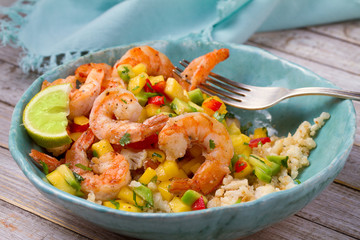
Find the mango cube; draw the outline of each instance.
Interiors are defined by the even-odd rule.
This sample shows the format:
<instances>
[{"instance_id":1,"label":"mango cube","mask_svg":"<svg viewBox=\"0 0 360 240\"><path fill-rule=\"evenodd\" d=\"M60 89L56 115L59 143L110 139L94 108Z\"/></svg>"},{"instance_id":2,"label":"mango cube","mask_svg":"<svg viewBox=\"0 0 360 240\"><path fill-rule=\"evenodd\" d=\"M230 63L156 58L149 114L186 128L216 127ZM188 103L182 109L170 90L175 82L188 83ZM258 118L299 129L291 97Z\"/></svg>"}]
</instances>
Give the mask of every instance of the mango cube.
<instances>
[{"instance_id":1,"label":"mango cube","mask_svg":"<svg viewBox=\"0 0 360 240\"><path fill-rule=\"evenodd\" d=\"M121 200L116 200L112 201L104 201L103 204L104 206L109 207L115 209L126 211L133 212L141 212L141 209L125 202Z\"/></svg>"},{"instance_id":2,"label":"mango cube","mask_svg":"<svg viewBox=\"0 0 360 240\"><path fill-rule=\"evenodd\" d=\"M267 128L265 127L261 127L263 128L256 128L254 131L253 139L259 138L268 137L268 135Z\"/></svg>"},{"instance_id":3,"label":"mango cube","mask_svg":"<svg viewBox=\"0 0 360 240\"><path fill-rule=\"evenodd\" d=\"M159 82L165 81L164 77L162 76L164 75L160 75L156 76L150 76L149 79L152 85L154 85Z\"/></svg>"},{"instance_id":4,"label":"mango cube","mask_svg":"<svg viewBox=\"0 0 360 240\"><path fill-rule=\"evenodd\" d=\"M185 95L184 90L180 84L173 78L168 78L166 82L166 85L164 91L166 95L172 99L178 98L179 99L187 102L189 100L187 95Z\"/></svg>"},{"instance_id":5,"label":"mango cube","mask_svg":"<svg viewBox=\"0 0 360 240\"><path fill-rule=\"evenodd\" d=\"M109 141L105 139L103 139L98 142L93 144L92 147L93 155L96 157L100 157L104 155L109 152L113 152L114 150Z\"/></svg>"},{"instance_id":6,"label":"mango cube","mask_svg":"<svg viewBox=\"0 0 360 240\"><path fill-rule=\"evenodd\" d=\"M125 186L121 188L117 196L117 198L133 205L135 205L134 196L134 192L127 186ZM135 194L135 196L136 204L140 206L144 206L145 204L144 200Z\"/></svg>"},{"instance_id":7,"label":"mango cube","mask_svg":"<svg viewBox=\"0 0 360 240\"><path fill-rule=\"evenodd\" d=\"M138 180L141 183L147 185L156 175L156 171L153 169L149 167L148 167Z\"/></svg>"},{"instance_id":8,"label":"mango cube","mask_svg":"<svg viewBox=\"0 0 360 240\"><path fill-rule=\"evenodd\" d=\"M146 73L147 72L147 68L145 64L141 63L138 64L132 68L133 73L134 71L135 76L136 76L142 73Z\"/></svg>"},{"instance_id":9,"label":"mango cube","mask_svg":"<svg viewBox=\"0 0 360 240\"><path fill-rule=\"evenodd\" d=\"M148 117L151 117L156 115L160 113L161 109L160 111L160 106L155 104L149 104L145 106L146 113Z\"/></svg>"},{"instance_id":10,"label":"mango cube","mask_svg":"<svg viewBox=\"0 0 360 240\"><path fill-rule=\"evenodd\" d=\"M50 173L46 175L47 180L55 187L61 190L70 194L75 195L76 191L76 190L67 183L64 177L58 170L55 170Z\"/></svg>"},{"instance_id":11,"label":"mango cube","mask_svg":"<svg viewBox=\"0 0 360 240\"><path fill-rule=\"evenodd\" d=\"M234 149L235 153L238 154L243 154L247 156L248 156L251 154L252 150L248 145L249 141L250 143L250 138L244 134L240 134L242 135L230 135L230 138L232 142Z\"/></svg>"},{"instance_id":12,"label":"mango cube","mask_svg":"<svg viewBox=\"0 0 360 240\"><path fill-rule=\"evenodd\" d=\"M134 94L138 94L142 90L146 83L146 78L147 80L148 76L146 73L142 73L130 79L128 86L128 90L132 92Z\"/></svg>"},{"instance_id":13,"label":"mango cube","mask_svg":"<svg viewBox=\"0 0 360 240\"><path fill-rule=\"evenodd\" d=\"M176 161L174 161L166 160L166 161L160 164L156 169L156 173L159 181L166 181L174 177L179 175L179 169L177 164Z\"/></svg>"},{"instance_id":14,"label":"mango cube","mask_svg":"<svg viewBox=\"0 0 360 240\"><path fill-rule=\"evenodd\" d=\"M158 185L158 190L160 193L163 199L167 201L171 201L172 200L174 196L173 194L169 192L169 187L171 183L171 181L164 181L159 184Z\"/></svg>"},{"instance_id":15,"label":"mango cube","mask_svg":"<svg viewBox=\"0 0 360 240\"><path fill-rule=\"evenodd\" d=\"M118 76L119 74L120 78L124 80L124 82L128 83L131 78L135 77L135 74L132 69L132 66L128 64L122 64L117 67Z\"/></svg>"},{"instance_id":16,"label":"mango cube","mask_svg":"<svg viewBox=\"0 0 360 240\"><path fill-rule=\"evenodd\" d=\"M169 203L171 209L174 213L190 211L192 210L191 207L181 201L181 199L177 197L174 197Z\"/></svg>"},{"instance_id":17,"label":"mango cube","mask_svg":"<svg viewBox=\"0 0 360 240\"><path fill-rule=\"evenodd\" d=\"M200 156L197 157L183 164L182 163L182 168L187 175L188 175L193 172L191 171L193 170L197 170L198 167L203 163L204 159L204 157L200 155Z\"/></svg>"}]
</instances>

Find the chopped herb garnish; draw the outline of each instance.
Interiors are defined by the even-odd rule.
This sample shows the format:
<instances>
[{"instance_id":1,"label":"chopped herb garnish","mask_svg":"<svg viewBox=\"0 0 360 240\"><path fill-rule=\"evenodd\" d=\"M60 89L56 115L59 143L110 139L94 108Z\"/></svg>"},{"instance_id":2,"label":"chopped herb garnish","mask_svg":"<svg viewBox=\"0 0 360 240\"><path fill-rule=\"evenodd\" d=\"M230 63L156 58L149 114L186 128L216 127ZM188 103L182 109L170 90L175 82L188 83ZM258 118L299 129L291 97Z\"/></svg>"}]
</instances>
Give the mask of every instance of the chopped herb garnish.
<instances>
[{"instance_id":1,"label":"chopped herb garnish","mask_svg":"<svg viewBox=\"0 0 360 240\"><path fill-rule=\"evenodd\" d=\"M47 175L49 172L47 164L41 160L40 159L40 163L42 166L44 174Z\"/></svg>"},{"instance_id":2,"label":"chopped herb garnish","mask_svg":"<svg viewBox=\"0 0 360 240\"><path fill-rule=\"evenodd\" d=\"M177 110L177 105L173 103L172 104L171 102L170 107L173 111Z\"/></svg>"},{"instance_id":3,"label":"chopped herb garnish","mask_svg":"<svg viewBox=\"0 0 360 240\"><path fill-rule=\"evenodd\" d=\"M209 141L209 145L211 150L215 148L215 143L211 138Z\"/></svg>"},{"instance_id":4,"label":"chopped herb garnish","mask_svg":"<svg viewBox=\"0 0 360 240\"><path fill-rule=\"evenodd\" d=\"M250 122L246 123L247 124L241 126L240 129L241 133L247 134L247 130L248 131L251 126L252 128L252 124L253 123Z\"/></svg>"},{"instance_id":5,"label":"chopped herb garnish","mask_svg":"<svg viewBox=\"0 0 360 240\"><path fill-rule=\"evenodd\" d=\"M116 208L117 209L121 208L120 207L120 206L119 202L118 202L114 200L110 200L110 201Z\"/></svg>"},{"instance_id":6,"label":"chopped herb garnish","mask_svg":"<svg viewBox=\"0 0 360 240\"><path fill-rule=\"evenodd\" d=\"M301 184L301 181L298 179L293 180L298 184Z\"/></svg>"},{"instance_id":7,"label":"chopped herb garnish","mask_svg":"<svg viewBox=\"0 0 360 240\"><path fill-rule=\"evenodd\" d=\"M146 92L143 93L146 97L150 98L151 97L160 96L160 94L158 93Z\"/></svg>"},{"instance_id":8,"label":"chopped herb garnish","mask_svg":"<svg viewBox=\"0 0 360 240\"><path fill-rule=\"evenodd\" d=\"M136 196L137 196L135 192L133 190L133 198L135 205L134 203L135 207L141 208L139 209L143 210L143 206L138 205L136 198Z\"/></svg>"},{"instance_id":9,"label":"chopped herb garnish","mask_svg":"<svg viewBox=\"0 0 360 240\"><path fill-rule=\"evenodd\" d=\"M242 143L245 145L249 145L250 144L246 142Z\"/></svg>"},{"instance_id":10,"label":"chopped herb garnish","mask_svg":"<svg viewBox=\"0 0 360 240\"><path fill-rule=\"evenodd\" d=\"M85 166L82 164L75 164L75 166L82 169L86 171L92 171L92 168Z\"/></svg>"},{"instance_id":11,"label":"chopped herb garnish","mask_svg":"<svg viewBox=\"0 0 360 240\"><path fill-rule=\"evenodd\" d=\"M219 121L219 122L223 122L223 121L225 118L226 114L221 114L217 111L216 111L213 116L215 116L213 117Z\"/></svg>"},{"instance_id":12,"label":"chopped herb garnish","mask_svg":"<svg viewBox=\"0 0 360 240\"><path fill-rule=\"evenodd\" d=\"M125 103L126 105L127 103L127 101L123 99L120 100Z\"/></svg>"},{"instance_id":13,"label":"chopped herb garnish","mask_svg":"<svg viewBox=\"0 0 360 240\"><path fill-rule=\"evenodd\" d=\"M130 143L131 141L131 137L129 133L125 133L122 137L119 142L121 146L124 146Z\"/></svg>"},{"instance_id":14,"label":"chopped herb garnish","mask_svg":"<svg viewBox=\"0 0 360 240\"><path fill-rule=\"evenodd\" d=\"M85 179L83 177L75 172L73 172L73 174L75 178L78 182L81 182Z\"/></svg>"},{"instance_id":15,"label":"chopped herb garnish","mask_svg":"<svg viewBox=\"0 0 360 240\"><path fill-rule=\"evenodd\" d=\"M152 158L153 157L163 158L161 157L163 156L155 152L152 154Z\"/></svg>"},{"instance_id":16,"label":"chopped herb garnish","mask_svg":"<svg viewBox=\"0 0 360 240\"><path fill-rule=\"evenodd\" d=\"M138 89L139 88L141 87L137 86L133 88L132 91L134 91Z\"/></svg>"},{"instance_id":17,"label":"chopped herb garnish","mask_svg":"<svg viewBox=\"0 0 360 240\"><path fill-rule=\"evenodd\" d=\"M158 178L156 174L150 181L151 182L152 182L156 183Z\"/></svg>"},{"instance_id":18,"label":"chopped herb garnish","mask_svg":"<svg viewBox=\"0 0 360 240\"><path fill-rule=\"evenodd\" d=\"M95 151L91 152L93 153L93 157L94 157L98 158L99 156L97 152Z\"/></svg>"},{"instance_id":19,"label":"chopped herb garnish","mask_svg":"<svg viewBox=\"0 0 360 240\"><path fill-rule=\"evenodd\" d=\"M237 204L242 202L242 198L240 198L234 203Z\"/></svg>"},{"instance_id":20,"label":"chopped herb garnish","mask_svg":"<svg viewBox=\"0 0 360 240\"><path fill-rule=\"evenodd\" d=\"M235 118L235 115L233 113L227 112L225 115L226 118Z\"/></svg>"},{"instance_id":21,"label":"chopped herb garnish","mask_svg":"<svg viewBox=\"0 0 360 240\"><path fill-rule=\"evenodd\" d=\"M148 82L146 84L152 91L153 89L150 83Z\"/></svg>"},{"instance_id":22,"label":"chopped herb garnish","mask_svg":"<svg viewBox=\"0 0 360 240\"><path fill-rule=\"evenodd\" d=\"M197 112L197 109L191 106L189 106L192 112Z\"/></svg>"}]
</instances>

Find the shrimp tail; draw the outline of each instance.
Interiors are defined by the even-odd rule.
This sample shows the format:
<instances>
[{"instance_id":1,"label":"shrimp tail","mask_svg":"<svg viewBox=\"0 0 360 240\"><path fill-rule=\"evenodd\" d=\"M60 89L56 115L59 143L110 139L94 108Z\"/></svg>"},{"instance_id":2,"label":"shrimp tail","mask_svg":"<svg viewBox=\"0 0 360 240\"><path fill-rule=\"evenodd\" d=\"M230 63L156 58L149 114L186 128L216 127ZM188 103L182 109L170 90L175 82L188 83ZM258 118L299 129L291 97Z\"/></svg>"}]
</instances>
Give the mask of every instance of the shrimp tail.
<instances>
[{"instance_id":1,"label":"shrimp tail","mask_svg":"<svg viewBox=\"0 0 360 240\"><path fill-rule=\"evenodd\" d=\"M88 128L79 138L72 146L71 149L66 152L65 158L65 162L69 165L70 169L78 174L82 174L85 170L81 169L75 165L80 164L86 167L88 167L89 163L86 154L86 150L90 148L95 139L95 135L94 134L90 128Z\"/></svg>"},{"instance_id":2,"label":"shrimp tail","mask_svg":"<svg viewBox=\"0 0 360 240\"><path fill-rule=\"evenodd\" d=\"M192 180L190 179L177 179L172 181L169 187L169 191L176 194L184 193L186 190L191 189L195 190L196 191L200 191L196 187L192 185Z\"/></svg>"},{"instance_id":3,"label":"shrimp tail","mask_svg":"<svg viewBox=\"0 0 360 240\"><path fill-rule=\"evenodd\" d=\"M54 171L57 167L66 162L63 160L65 159L59 160L44 153L38 151L34 149L32 149L30 154L28 155L31 157L38 163L41 165L44 163L47 165L48 169L49 173L50 172Z\"/></svg>"},{"instance_id":4,"label":"shrimp tail","mask_svg":"<svg viewBox=\"0 0 360 240\"><path fill-rule=\"evenodd\" d=\"M144 136L147 137L154 134L155 133L159 133L159 132L165 125L169 118L170 117L164 114L158 114L160 115L156 115L148 119L143 122L144 132Z\"/></svg>"}]
</instances>

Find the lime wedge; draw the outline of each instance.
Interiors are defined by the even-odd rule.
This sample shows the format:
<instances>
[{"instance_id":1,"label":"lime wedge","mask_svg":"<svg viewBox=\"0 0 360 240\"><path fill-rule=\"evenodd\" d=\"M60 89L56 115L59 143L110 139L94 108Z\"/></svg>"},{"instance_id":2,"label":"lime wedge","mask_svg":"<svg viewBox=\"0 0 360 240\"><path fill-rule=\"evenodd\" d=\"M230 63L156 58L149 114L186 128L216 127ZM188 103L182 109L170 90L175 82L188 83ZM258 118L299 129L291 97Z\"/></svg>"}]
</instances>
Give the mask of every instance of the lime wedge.
<instances>
[{"instance_id":1,"label":"lime wedge","mask_svg":"<svg viewBox=\"0 0 360 240\"><path fill-rule=\"evenodd\" d=\"M69 113L69 94L71 90L71 84L61 84L57 85L51 86L41 91L34 96L27 105L23 113L23 123L30 137L39 145L46 148L58 147L72 142L66 130L68 123L67 116Z\"/></svg>"}]
</instances>

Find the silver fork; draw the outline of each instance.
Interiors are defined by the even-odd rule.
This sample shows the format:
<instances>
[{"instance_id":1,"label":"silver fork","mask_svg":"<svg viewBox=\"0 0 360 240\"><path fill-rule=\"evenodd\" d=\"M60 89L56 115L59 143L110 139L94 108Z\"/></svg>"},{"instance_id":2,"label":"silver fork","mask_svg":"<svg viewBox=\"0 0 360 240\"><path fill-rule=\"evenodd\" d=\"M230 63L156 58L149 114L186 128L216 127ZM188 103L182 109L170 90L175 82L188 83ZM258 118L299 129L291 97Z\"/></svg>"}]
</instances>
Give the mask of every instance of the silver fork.
<instances>
[{"instance_id":1,"label":"silver fork","mask_svg":"<svg viewBox=\"0 0 360 240\"><path fill-rule=\"evenodd\" d=\"M262 87L252 86L233 81L217 74L211 72L208 77L206 83L202 84L198 86L202 91L210 95L214 95L215 94L227 104L242 109L255 110L266 109L288 98L299 96L312 95L319 95L330 96L345 99L350 99L360 101L360 92L355 92L346 90L342 90L330 88L316 87L310 87L294 89L290 89L279 87ZM181 77L182 69L175 66L174 73ZM183 67L187 67L189 63L186 59L179 62ZM190 82L187 78L186 81Z\"/></svg>"}]
</instances>

